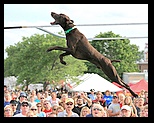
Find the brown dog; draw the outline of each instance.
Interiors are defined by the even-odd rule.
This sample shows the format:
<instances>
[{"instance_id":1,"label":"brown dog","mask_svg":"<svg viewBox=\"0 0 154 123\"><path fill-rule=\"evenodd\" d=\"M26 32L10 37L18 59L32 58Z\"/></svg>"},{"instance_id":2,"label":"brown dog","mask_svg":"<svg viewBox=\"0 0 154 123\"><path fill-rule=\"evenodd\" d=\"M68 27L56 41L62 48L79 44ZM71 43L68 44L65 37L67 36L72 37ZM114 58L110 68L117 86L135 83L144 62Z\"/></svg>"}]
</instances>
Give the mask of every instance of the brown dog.
<instances>
[{"instance_id":1,"label":"brown dog","mask_svg":"<svg viewBox=\"0 0 154 123\"><path fill-rule=\"evenodd\" d=\"M57 14L53 12L51 12L51 15L55 20L56 21L49 23L53 25L58 24L62 27L65 32L66 36L67 44L67 48L62 47L58 46L51 47L46 51L48 52L54 50L61 50L66 52L61 54L60 53L59 59L60 57L60 62L65 65L66 65L66 62L62 60L64 56L71 55L76 58L79 59L83 60L87 60L92 63L94 64L100 69L114 82L115 82L129 90L131 94L135 97L139 96L138 95L134 93L126 83L122 81L122 80L117 73L116 69L115 68L112 64L112 62L120 62L117 60L111 60L107 58L100 53L92 46L84 35L76 28L74 28L74 21L70 19L67 15L63 14Z\"/></svg>"}]
</instances>

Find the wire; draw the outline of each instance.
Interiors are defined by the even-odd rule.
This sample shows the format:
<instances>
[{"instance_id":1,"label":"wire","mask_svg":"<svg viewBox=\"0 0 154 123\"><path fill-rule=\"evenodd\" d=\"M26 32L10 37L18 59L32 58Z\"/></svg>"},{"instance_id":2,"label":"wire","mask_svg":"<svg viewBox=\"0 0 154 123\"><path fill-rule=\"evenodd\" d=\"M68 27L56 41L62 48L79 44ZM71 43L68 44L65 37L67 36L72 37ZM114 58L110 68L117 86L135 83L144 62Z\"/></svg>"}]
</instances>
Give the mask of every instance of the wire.
<instances>
[{"instance_id":1,"label":"wire","mask_svg":"<svg viewBox=\"0 0 154 123\"><path fill-rule=\"evenodd\" d=\"M90 41L91 40L112 40L125 39L136 39L147 38L149 37L145 36L143 37L117 37L111 38L113 37L109 38L86 38ZM36 28L38 29L48 33L57 37L62 38L66 38L66 36L62 36L57 34L51 33L51 32L41 28L37 27Z\"/></svg>"},{"instance_id":2,"label":"wire","mask_svg":"<svg viewBox=\"0 0 154 123\"><path fill-rule=\"evenodd\" d=\"M116 24L78 24L75 26L111 26L124 25L145 25L149 23L118 23ZM23 28L30 28L43 27L59 27L59 25L45 25L43 26L20 26L8 27L4 27L4 29L10 29Z\"/></svg>"}]
</instances>

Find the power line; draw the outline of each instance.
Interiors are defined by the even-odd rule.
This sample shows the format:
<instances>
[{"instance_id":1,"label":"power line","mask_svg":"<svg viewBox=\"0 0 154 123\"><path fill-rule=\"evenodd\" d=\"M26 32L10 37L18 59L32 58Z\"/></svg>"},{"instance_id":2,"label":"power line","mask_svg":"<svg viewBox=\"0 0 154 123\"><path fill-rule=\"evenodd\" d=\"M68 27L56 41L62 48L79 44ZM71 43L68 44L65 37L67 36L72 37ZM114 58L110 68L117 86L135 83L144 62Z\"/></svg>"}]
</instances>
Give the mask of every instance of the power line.
<instances>
[{"instance_id":1,"label":"power line","mask_svg":"<svg viewBox=\"0 0 154 123\"><path fill-rule=\"evenodd\" d=\"M89 41L94 40L112 40L125 39L136 39L147 38L149 37L145 36L143 37L121 37L107 38L88 38Z\"/></svg>"},{"instance_id":2,"label":"power line","mask_svg":"<svg viewBox=\"0 0 154 123\"><path fill-rule=\"evenodd\" d=\"M118 23L116 24L78 24L75 26L111 26L124 25L145 25L149 23ZM43 25L41 26L16 26L8 27L4 27L4 29L10 29L23 28L30 28L43 27L59 27L59 25Z\"/></svg>"},{"instance_id":3,"label":"power line","mask_svg":"<svg viewBox=\"0 0 154 123\"><path fill-rule=\"evenodd\" d=\"M136 39L147 38L149 37L145 36L143 37L121 37L107 38L87 38L89 41L94 40L112 40L125 39ZM36 28L38 29L48 33L57 37L62 38L66 38L66 36L64 36L56 34L53 33L44 29L37 27Z\"/></svg>"},{"instance_id":4,"label":"power line","mask_svg":"<svg viewBox=\"0 0 154 123\"><path fill-rule=\"evenodd\" d=\"M79 24L75 26L110 26L123 25L144 25L149 23L118 23L116 24Z\"/></svg>"}]
</instances>

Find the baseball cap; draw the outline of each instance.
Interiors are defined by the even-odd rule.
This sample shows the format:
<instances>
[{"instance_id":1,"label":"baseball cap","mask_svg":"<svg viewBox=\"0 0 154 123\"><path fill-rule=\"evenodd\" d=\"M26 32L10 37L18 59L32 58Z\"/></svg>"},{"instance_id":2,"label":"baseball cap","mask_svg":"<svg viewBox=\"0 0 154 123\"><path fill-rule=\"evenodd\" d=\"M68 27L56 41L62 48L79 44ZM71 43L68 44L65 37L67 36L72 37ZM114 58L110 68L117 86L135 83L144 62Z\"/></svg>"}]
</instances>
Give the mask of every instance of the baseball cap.
<instances>
[{"instance_id":1,"label":"baseball cap","mask_svg":"<svg viewBox=\"0 0 154 123\"><path fill-rule=\"evenodd\" d=\"M26 101L24 101L20 104L22 105L26 105L25 104L29 106L31 105Z\"/></svg>"},{"instance_id":2,"label":"baseball cap","mask_svg":"<svg viewBox=\"0 0 154 123\"><path fill-rule=\"evenodd\" d=\"M90 89L91 93L92 92L96 91L94 89Z\"/></svg>"},{"instance_id":3,"label":"baseball cap","mask_svg":"<svg viewBox=\"0 0 154 123\"><path fill-rule=\"evenodd\" d=\"M113 98L117 98L119 97L115 94L114 93Z\"/></svg>"},{"instance_id":4,"label":"baseball cap","mask_svg":"<svg viewBox=\"0 0 154 123\"><path fill-rule=\"evenodd\" d=\"M10 104L16 104L19 103L15 100L12 100L11 99Z\"/></svg>"},{"instance_id":5,"label":"baseball cap","mask_svg":"<svg viewBox=\"0 0 154 123\"><path fill-rule=\"evenodd\" d=\"M27 99L27 96L25 92L21 92L19 97L26 97Z\"/></svg>"},{"instance_id":6,"label":"baseball cap","mask_svg":"<svg viewBox=\"0 0 154 123\"><path fill-rule=\"evenodd\" d=\"M70 102L74 103L74 100L71 98L67 98L65 102L66 103Z\"/></svg>"},{"instance_id":7,"label":"baseball cap","mask_svg":"<svg viewBox=\"0 0 154 123\"><path fill-rule=\"evenodd\" d=\"M131 110L130 106L126 105L123 105L121 108L121 110L125 109L126 110L131 111Z\"/></svg>"}]
</instances>

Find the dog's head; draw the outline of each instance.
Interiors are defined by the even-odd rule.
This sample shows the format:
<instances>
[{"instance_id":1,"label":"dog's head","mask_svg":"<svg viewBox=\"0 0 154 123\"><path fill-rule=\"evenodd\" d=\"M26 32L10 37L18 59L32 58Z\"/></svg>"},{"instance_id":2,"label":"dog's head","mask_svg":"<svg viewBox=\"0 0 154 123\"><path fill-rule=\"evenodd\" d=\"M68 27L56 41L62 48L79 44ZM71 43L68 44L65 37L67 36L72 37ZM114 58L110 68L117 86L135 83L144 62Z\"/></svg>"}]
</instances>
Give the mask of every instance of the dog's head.
<instances>
[{"instance_id":1,"label":"dog's head","mask_svg":"<svg viewBox=\"0 0 154 123\"><path fill-rule=\"evenodd\" d=\"M63 14L57 14L53 12L51 12L51 16L55 19L55 21L50 23L51 25L55 25L59 24L64 30L68 30L70 28L75 26L74 23L74 21L70 19L67 15Z\"/></svg>"}]
</instances>

